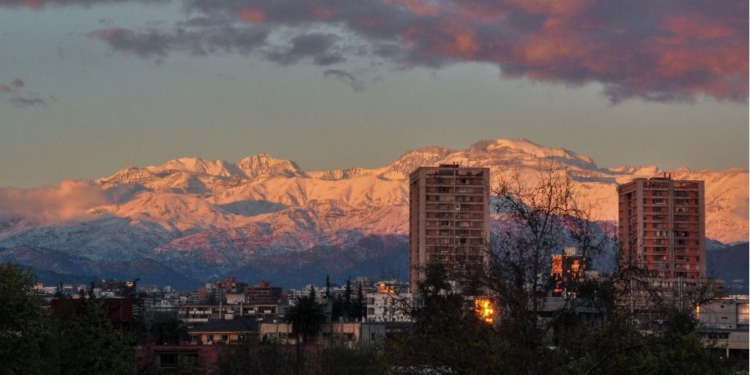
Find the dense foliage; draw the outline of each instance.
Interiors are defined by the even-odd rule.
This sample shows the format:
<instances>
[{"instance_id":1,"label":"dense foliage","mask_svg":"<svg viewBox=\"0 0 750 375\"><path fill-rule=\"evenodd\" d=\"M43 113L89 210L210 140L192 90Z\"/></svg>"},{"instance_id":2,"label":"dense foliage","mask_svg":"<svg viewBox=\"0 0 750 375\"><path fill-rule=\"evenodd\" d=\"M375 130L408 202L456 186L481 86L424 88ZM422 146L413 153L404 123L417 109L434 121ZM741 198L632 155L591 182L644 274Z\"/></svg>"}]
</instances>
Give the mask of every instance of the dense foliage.
<instances>
[{"instance_id":1,"label":"dense foliage","mask_svg":"<svg viewBox=\"0 0 750 375\"><path fill-rule=\"evenodd\" d=\"M309 295L296 298L293 305L286 309L285 318L285 322L291 324L293 333L302 343L307 343L311 338L315 338L319 333L321 325L326 320L324 307L317 302L314 288L311 288Z\"/></svg>"},{"instance_id":2,"label":"dense foliage","mask_svg":"<svg viewBox=\"0 0 750 375\"><path fill-rule=\"evenodd\" d=\"M33 275L22 269L8 263L0 266L0 375L21 374L49 374L72 375L84 374L123 375L136 373L135 354L131 339L127 333L112 326L101 300L90 295L52 315L41 308L41 302L32 289L34 281Z\"/></svg>"}]
</instances>

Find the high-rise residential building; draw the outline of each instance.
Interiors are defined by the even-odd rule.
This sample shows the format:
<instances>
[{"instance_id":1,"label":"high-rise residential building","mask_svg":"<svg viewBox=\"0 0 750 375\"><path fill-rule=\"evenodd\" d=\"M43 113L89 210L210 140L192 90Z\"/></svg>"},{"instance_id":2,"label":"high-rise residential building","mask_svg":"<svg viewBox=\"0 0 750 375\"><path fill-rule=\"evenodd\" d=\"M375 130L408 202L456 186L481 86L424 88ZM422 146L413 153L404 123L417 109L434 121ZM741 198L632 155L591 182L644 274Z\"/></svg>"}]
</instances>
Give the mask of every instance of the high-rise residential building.
<instances>
[{"instance_id":1,"label":"high-rise residential building","mask_svg":"<svg viewBox=\"0 0 750 375\"><path fill-rule=\"evenodd\" d=\"M410 173L410 291L416 292L420 281L424 279L426 266L432 262L440 263L450 275L486 265L488 260L486 248L489 240L490 220L489 195L490 175L488 168L463 167L455 164L446 164L436 167L421 167Z\"/></svg>"},{"instance_id":2,"label":"high-rise residential building","mask_svg":"<svg viewBox=\"0 0 750 375\"><path fill-rule=\"evenodd\" d=\"M697 279L706 277L705 209L704 192L704 182L696 180L674 180L666 176L655 178L639 178L618 187L619 203L619 237L621 249L621 267L632 265L647 269L650 277L665 279Z\"/></svg>"}]
</instances>

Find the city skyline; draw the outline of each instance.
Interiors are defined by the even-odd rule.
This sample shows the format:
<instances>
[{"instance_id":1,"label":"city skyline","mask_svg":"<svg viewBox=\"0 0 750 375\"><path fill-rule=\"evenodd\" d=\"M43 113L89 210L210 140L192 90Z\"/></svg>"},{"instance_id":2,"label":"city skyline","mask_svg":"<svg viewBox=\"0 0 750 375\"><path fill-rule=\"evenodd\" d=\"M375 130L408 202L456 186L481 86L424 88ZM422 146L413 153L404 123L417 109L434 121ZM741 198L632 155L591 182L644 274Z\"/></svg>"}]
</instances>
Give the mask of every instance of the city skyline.
<instances>
[{"instance_id":1,"label":"city skyline","mask_svg":"<svg viewBox=\"0 0 750 375\"><path fill-rule=\"evenodd\" d=\"M365 2L226 1L217 4L200 0L149 1L135 0L0 0L0 49L4 50L0 75L0 187L28 188L58 184L62 179L102 178L129 166L145 167L188 156L232 162L261 152L297 162L305 171L380 167L397 159L405 151L433 145L462 149L481 139L521 138L591 156L600 167L657 165L660 169L748 168L748 4L742 1L710 3L577 1L554 5L512 1L473 2L469 5L450 1L392 0Z\"/></svg>"}]
</instances>

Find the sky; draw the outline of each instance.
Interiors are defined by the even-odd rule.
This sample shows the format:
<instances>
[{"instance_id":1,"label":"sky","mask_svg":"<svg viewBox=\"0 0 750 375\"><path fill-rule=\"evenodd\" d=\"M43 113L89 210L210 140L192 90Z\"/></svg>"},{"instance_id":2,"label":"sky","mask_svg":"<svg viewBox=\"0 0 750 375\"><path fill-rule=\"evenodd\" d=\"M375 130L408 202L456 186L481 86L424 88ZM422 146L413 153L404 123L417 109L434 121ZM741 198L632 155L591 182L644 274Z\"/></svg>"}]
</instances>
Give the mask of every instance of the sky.
<instances>
[{"instance_id":1,"label":"sky","mask_svg":"<svg viewBox=\"0 0 750 375\"><path fill-rule=\"evenodd\" d=\"M656 165L660 168L722 169L748 166L748 1L634 0L549 0L0 0L0 186L24 188L57 184L64 179L93 179L108 176L125 167L156 165L185 155L232 162L263 151L276 158L293 160L308 171L358 167L373 168L387 165L408 150L434 145L462 149L481 139L521 138L591 156L600 167Z\"/></svg>"}]
</instances>

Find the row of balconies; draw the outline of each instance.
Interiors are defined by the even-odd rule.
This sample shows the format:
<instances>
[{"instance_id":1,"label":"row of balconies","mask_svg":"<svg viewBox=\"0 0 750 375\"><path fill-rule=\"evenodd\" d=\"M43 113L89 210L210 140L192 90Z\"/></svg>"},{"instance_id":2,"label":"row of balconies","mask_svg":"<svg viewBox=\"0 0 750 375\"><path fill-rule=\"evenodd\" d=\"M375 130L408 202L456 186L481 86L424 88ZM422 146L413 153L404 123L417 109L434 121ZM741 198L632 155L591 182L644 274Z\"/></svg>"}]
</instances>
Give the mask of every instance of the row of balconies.
<instances>
[{"instance_id":1,"label":"row of balconies","mask_svg":"<svg viewBox=\"0 0 750 375\"><path fill-rule=\"evenodd\" d=\"M481 236L482 231L481 227L477 227L465 229L467 227L460 227L456 228L443 229L445 228L437 229L430 229L426 230L426 236L466 236L475 235Z\"/></svg>"},{"instance_id":2,"label":"row of balconies","mask_svg":"<svg viewBox=\"0 0 750 375\"><path fill-rule=\"evenodd\" d=\"M480 179L472 178L474 179L460 177L462 178L442 178L438 179L434 178L425 178L425 186L429 187L432 186L438 187L448 185L462 185L469 186L484 187L484 180Z\"/></svg>"},{"instance_id":3,"label":"row of balconies","mask_svg":"<svg viewBox=\"0 0 750 375\"><path fill-rule=\"evenodd\" d=\"M426 215L427 219L453 219L476 220L483 220L484 217L483 212L431 212Z\"/></svg>"},{"instance_id":4,"label":"row of balconies","mask_svg":"<svg viewBox=\"0 0 750 375\"><path fill-rule=\"evenodd\" d=\"M689 223L698 223L698 213L682 213L679 215L675 215L670 218L670 217L665 214L659 214L645 215L643 222L662 222L669 223L670 219L674 222Z\"/></svg>"},{"instance_id":5,"label":"row of balconies","mask_svg":"<svg viewBox=\"0 0 750 375\"><path fill-rule=\"evenodd\" d=\"M654 233L652 235L665 237L669 235L670 233L674 235L674 237L691 237L689 238L701 237L700 232L697 228L692 229L681 228L677 228L669 229L665 226L653 225L649 225L642 228L644 232L648 235L650 231ZM630 229L633 231L634 227Z\"/></svg>"},{"instance_id":6,"label":"row of balconies","mask_svg":"<svg viewBox=\"0 0 750 375\"><path fill-rule=\"evenodd\" d=\"M688 241L686 242L677 242L677 244L682 245L690 245L689 241L700 239L701 237L698 233L684 232L678 232L682 234L677 235L677 231L672 232L667 230L649 230L644 232L644 238L653 239L665 238L669 238L670 234L674 234L674 238L680 238L676 241ZM698 244L696 240L696 245Z\"/></svg>"},{"instance_id":7,"label":"row of balconies","mask_svg":"<svg viewBox=\"0 0 750 375\"><path fill-rule=\"evenodd\" d=\"M459 196L451 195L427 195L425 201L428 202L472 202L481 203L485 200L481 195L471 196L467 196L457 195Z\"/></svg>"},{"instance_id":8,"label":"row of balconies","mask_svg":"<svg viewBox=\"0 0 750 375\"><path fill-rule=\"evenodd\" d=\"M461 194L480 195L484 195L484 190L476 187L466 187L462 186L458 187L448 186L431 186L426 188L426 194Z\"/></svg>"},{"instance_id":9,"label":"row of balconies","mask_svg":"<svg viewBox=\"0 0 750 375\"><path fill-rule=\"evenodd\" d=\"M456 246L468 246L472 247L477 246L484 246L484 238L466 238L462 237L460 238L427 238L424 245L432 247L449 246L449 247Z\"/></svg>"},{"instance_id":10,"label":"row of balconies","mask_svg":"<svg viewBox=\"0 0 750 375\"><path fill-rule=\"evenodd\" d=\"M654 255L653 253L646 253L646 259L651 262L651 261L656 262L665 262L670 260L668 255L662 255L658 254ZM700 257L696 256L691 258L686 258L683 256L675 256L674 261L675 263L684 264L695 263L700 262Z\"/></svg>"},{"instance_id":11,"label":"row of balconies","mask_svg":"<svg viewBox=\"0 0 750 375\"><path fill-rule=\"evenodd\" d=\"M665 206L669 203L669 199L665 198L650 198L648 199L644 198L643 203L645 207L654 206ZM697 199L673 199L672 203L676 206L680 206L697 207L699 203Z\"/></svg>"},{"instance_id":12,"label":"row of balconies","mask_svg":"<svg viewBox=\"0 0 750 375\"><path fill-rule=\"evenodd\" d=\"M696 264L689 264L675 263L674 270L681 271L700 271L700 265ZM668 262L649 261L648 266L649 269L672 269L670 263Z\"/></svg>"},{"instance_id":13,"label":"row of balconies","mask_svg":"<svg viewBox=\"0 0 750 375\"><path fill-rule=\"evenodd\" d=\"M649 240L645 242L645 247L644 251L649 252L667 252L668 246L669 244L665 242L658 242L654 240ZM675 253L682 254L697 254L698 250L697 248L673 247Z\"/></svg>"},{"instance_id":14,"label":"row of balconies","mask_svg":"<svg viewBox=\"0 0 750 375\"><path fill-rule=\"evenodd\" d=\"M435 221L428 221L424 224L426 228L454 228L479 229L483 229L483 222L478 220L474 221L463 221L441 220Z\"/></svg>"}]
</instances>

